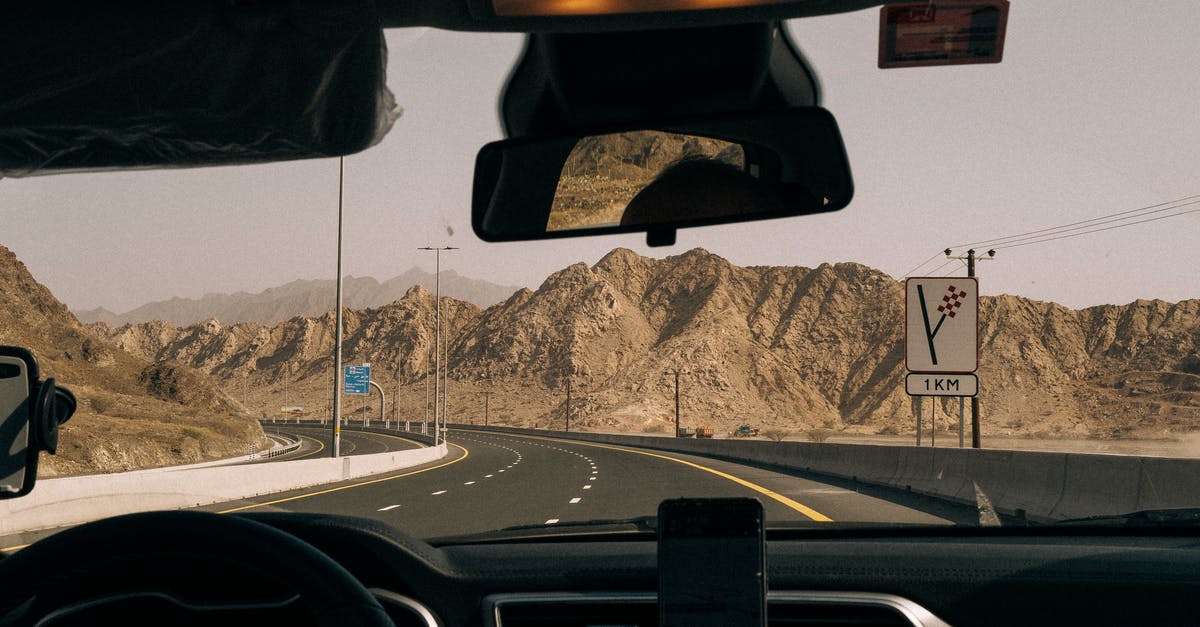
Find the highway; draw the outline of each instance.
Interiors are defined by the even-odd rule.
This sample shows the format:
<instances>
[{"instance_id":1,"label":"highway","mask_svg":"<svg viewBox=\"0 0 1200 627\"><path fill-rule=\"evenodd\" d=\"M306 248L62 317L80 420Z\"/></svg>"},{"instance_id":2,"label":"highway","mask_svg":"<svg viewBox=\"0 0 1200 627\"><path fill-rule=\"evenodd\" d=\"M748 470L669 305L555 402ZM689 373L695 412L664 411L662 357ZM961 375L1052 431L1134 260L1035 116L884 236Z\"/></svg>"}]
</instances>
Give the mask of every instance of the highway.
<instances>
[{"instance_id":1,"label":"highway","mask_svg":"<svg viewBox=\"0 0 1200 627\"><path fill-rule=\"evenodd\" d=\"M305 426L293 424L263 424L264 431L270 434L286 435L300 438L302 446L290 453L269 459L263 458L252 463L266 463L316 458L330 455L327 446L329 439L330 426ZM390 435L378 433L357 431L343 426L340 442L340 454L344 456L373 454L417 448L424 445L400 435Z\"/></svg>"},{"instance_id":2,"label":"highway","mask_svg":"<svg viewBox=\"0 0 1200 627\"><path fill-rule=\"evenodd\" d=\"M437 462L378 477L211 506L204 509L229 513L247 511L294 511L334 513L380 519L420 538L467 534L522 525L552 526L593 519L617 519L654 514L661 499L682 497L754 496L764 503L768 525L874 521L890 524L974 524L979 514L971 508L895 491L890 491L702 457L554 438L476 431L450 431L450 455Z\"/></svg>"}]
</instances>

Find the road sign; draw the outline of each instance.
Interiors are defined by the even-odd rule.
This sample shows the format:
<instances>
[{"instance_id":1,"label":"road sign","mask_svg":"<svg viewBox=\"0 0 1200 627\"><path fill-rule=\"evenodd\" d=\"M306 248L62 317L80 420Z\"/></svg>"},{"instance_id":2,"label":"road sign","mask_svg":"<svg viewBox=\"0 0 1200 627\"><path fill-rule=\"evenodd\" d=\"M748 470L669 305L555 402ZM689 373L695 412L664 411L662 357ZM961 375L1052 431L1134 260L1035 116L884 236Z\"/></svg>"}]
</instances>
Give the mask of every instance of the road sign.
<instances>
[{"instance_id":1,"label":"road sign","mask_svg":"<svg viewBox=\"0 0 1200 627\"><path fill-rule=\"evenodd\" d=\"M945 374L911 373L906 376L906 393L912 396L934 396L973 397L978 394L978 380L975 374Z\"/></svg>"},{"instance_id":2,"label":"road sign","mask_svg":"<svg viewBox=\"0 0 1200 627\"><path fill-rule=\"evenodd\" d=\"M949 373L966 374L975 372L978 367L978 286L976 278L950 277L910 278L906 281L906 370L916 373Z\"/></svg>"},{"instance_id":3,"label":"road sign","mask_svg":"<svg viewBox=\"0 0 1200 627\"><path fill-rule=\"evenodd\" d=\"M365 364L361 366L345 366L344 371L343 392L347 394L356 395L369 395L370 369L370 364Z\"/></svg>"}]
</instances>

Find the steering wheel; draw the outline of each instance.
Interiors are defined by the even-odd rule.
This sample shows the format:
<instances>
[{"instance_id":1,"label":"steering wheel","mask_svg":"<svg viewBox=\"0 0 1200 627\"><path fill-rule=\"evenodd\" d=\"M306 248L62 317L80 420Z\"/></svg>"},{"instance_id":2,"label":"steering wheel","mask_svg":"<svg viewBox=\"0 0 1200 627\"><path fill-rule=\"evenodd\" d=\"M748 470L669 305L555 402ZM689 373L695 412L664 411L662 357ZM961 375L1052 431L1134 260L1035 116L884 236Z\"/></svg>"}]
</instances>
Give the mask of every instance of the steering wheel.
<instances>
[{"instance_id":1,"label":"steering wheel","mask_svg":"<svg viewBox=\"0 0 1200 627\"><path fill-rule=\"evenodd\" d=\"M197 511L164 511L126 515L97 521L63 531L36 543L0 561L0 624L32 624L60 608L62 604L88 603L89 594L113 595L167 588L179 580L214 581L238 572L269 572L278 585L299 597L299 605L316 626L331 627L346 625L390 627L394 625L378 601L346 569L317 549L294 536L264 524L247 519ZM214 562L226 566L225 572L211 572ZM115 590L114 586L136 585L138 590Z\"/></svg>"}]
</instances>

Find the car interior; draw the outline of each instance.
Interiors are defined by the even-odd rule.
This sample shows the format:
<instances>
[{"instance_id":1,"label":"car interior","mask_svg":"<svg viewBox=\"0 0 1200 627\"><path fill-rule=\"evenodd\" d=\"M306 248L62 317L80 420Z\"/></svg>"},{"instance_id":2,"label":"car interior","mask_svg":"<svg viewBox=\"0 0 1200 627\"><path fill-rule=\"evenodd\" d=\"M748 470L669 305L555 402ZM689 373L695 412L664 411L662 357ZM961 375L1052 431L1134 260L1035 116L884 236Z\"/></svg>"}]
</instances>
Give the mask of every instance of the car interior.
<instances>
[{"instance_id":1,"label":"car interior","mask_svg":"<svg viewBox=\"0 0 1200 627\"><path fill-rule=\"evenodd\" d=\"M672 245L681 229L836 212L852 204L854 167L833 112L822 108L821 68L811 66L782 23L816 16L880 8L883 3L866 0L219 0L53 2L7 6L1 21L0 172L9 176L134 169L224 166L343 156L369 150L396 124L396 100L385 85L385 30L410 27L524 34L525 45L496 103L505 139L478 147L469 213L475 234L487 243L645 232L648 245ZM391 625L514 627L650 625L831 625L1196 624L1192 595L1200 589L1200 542L1189 524L1053 525L1002 516L1003 526L815 525L765 529L756 499L664 501L657 525L631 519L557 528L552 535L515 529L482 536L417 537L381 521L333 513L160 511L118 516L66 529L0 559L0 625L192 624ZM664 173L631 201L650 206L622 219L558 220L559 176L582 138L648 132L689 134L720 140L688 167ZM74 411L69 382L40 381L34 356L12 354L31 391L19 439L27 446L4 467L6 499L33 491L38 450L54 452L56 428ZM882 498L916 498L897 489Z\"/></svg>"}]
</instances>

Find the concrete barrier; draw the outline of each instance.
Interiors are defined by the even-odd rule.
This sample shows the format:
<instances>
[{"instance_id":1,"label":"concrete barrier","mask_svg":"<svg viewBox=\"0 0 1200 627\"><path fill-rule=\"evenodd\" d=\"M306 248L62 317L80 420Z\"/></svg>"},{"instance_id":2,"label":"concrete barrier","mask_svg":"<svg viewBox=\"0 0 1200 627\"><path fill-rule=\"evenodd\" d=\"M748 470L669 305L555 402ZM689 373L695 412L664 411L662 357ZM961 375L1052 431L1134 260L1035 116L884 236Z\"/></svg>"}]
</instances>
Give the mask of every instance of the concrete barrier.
<instances>
[{"instance_id":1,"label":"concrete barrier","mask_svg":"<svg viewBox=\"0 0 1200 627\"><path fill-rule=\"evenodd\" d=\"M434 461L447 455L447 446L441 446L367 455L277 462L248 465L175 469L162 472L133 472L39 480L32 494L16 499L0 501L0 535L4 535L77 524L101 518L140 511L186 508L286 491L389 472Z\"/></svg>"},{"instance_id":2,"label":"concrete barrier","mask_svg":"<svg viewBox=\"0 0 1200 627\"><path fill-rule=\"evenodd\" d=\"M933 496L975 506L977 484L999 513L1025 516L1036 522L1159 509L1200 506L1200 459L1194 459L1001 450L943 449L874 445L679 438L550 431L451 424L452 428L552 437L702 455L734 461L799 470Z\"/></svg>"}]
</instances>

